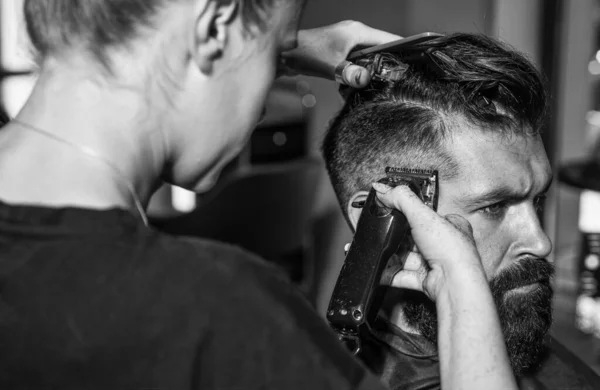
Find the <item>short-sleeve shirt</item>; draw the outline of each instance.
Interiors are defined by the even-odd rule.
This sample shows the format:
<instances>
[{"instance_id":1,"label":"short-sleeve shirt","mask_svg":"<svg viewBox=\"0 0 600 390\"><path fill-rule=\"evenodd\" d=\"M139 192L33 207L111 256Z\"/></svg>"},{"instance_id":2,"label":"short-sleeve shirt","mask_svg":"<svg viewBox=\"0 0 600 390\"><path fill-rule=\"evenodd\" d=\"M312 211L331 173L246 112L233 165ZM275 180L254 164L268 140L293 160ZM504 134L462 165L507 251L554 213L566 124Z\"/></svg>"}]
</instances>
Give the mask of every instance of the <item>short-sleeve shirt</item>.
<instances>
[{"instance_id":1,"label":"short-sleeve shirt","mask_svg":"<svg viewBox=\"0 0 600 390\"><path fill-rule=\"evenodd\" d=\"M77 208L50 208L0 203L0 389L204 389L208 390L309 389L381 389L381 383L341 345L327 325L300 293L276 267L239 248L206 240L175 238L147 228L127 211L118 209L100 211Z\"/></svg>"}]
</instances>

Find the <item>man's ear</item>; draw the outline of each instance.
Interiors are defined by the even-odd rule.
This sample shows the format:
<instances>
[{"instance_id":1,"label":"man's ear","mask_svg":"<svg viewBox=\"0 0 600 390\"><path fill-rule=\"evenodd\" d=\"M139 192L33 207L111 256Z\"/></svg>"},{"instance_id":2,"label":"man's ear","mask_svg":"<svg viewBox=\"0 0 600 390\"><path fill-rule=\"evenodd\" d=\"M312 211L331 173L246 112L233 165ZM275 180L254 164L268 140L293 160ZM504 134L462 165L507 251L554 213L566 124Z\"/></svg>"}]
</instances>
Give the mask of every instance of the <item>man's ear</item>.
<instances>
[{"instance_id":1,"label":"man's ear","mask_svg":"<svg viewBox=\"0 0 600 390\"><path fill-rule=\"evenodd\" d=\"M222 55L231 33L231 28L238 14L239 8L238 0L218 1L220 0L196 0L195 16L193 30L190 37L190 46L189 50L191 55L201 72L208 75L212 72L213 65L214 61Z\"/></svg>"},{"instance_id":2,"label":"man's ear","mask_svg":"<svg viewBox=\"0 0 600 390\"><path fill-rule=\"evenodd\" d=\"M347 214L349 218L350 222L352 226L352 230L355 231L358 223L358 221L362 212L362 208L356 207L352 203L365 202L368 196L369 192L367 191L359 191L352 196L349 201L347 205Z\"/></svg>"}]
</instances>

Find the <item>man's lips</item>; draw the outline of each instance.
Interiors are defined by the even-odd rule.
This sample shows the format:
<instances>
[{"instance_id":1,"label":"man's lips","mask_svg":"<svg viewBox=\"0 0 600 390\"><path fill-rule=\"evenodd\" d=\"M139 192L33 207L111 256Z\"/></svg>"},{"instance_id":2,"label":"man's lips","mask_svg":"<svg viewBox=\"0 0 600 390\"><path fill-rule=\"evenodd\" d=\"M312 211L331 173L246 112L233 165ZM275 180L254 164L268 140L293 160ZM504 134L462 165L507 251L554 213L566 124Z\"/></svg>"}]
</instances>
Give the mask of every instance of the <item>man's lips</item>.
<instances>
[{"instance_id":1,"label":"man's lips","mask_svg":"<svg viewBox=\"0 0 600 390\"><path fill-rule=\"evenodd\" d=\"M521 288L524 290L541 286L550 286L550 281L554 272L553 266L544 259L534 258L526 258L517 262L501 272L489 282L493 292L499 293L516 290ZM523 288L530 285L532 287Z\"/></svg>"},{"instance_id":2,"label":"man's lips","mask_svg":"<svg viewBox=\"0 0 600 390\"><path fill-rule=\"evenodd\" d=\"M506 291L509 292L513 292L526 293L530 292L534 290L542 285L549 285L551 281L547 278L543 278L545 279L540 279L536 281L528 281L523 283L508 290Z\"/></svg>"},{"instance_id":3,"label":"man's lips","mask_svg":"<svg viewBox=\"0 0 600 390\"><path fill-rule=\"evenodd\" d=\"M513 292L526 293L533 291L535 288L539 287L540 283L536 282L528 284L526 284L518 287L512 288L514 289L509 290L509 292Z\"/></svg>"}]
</instances>

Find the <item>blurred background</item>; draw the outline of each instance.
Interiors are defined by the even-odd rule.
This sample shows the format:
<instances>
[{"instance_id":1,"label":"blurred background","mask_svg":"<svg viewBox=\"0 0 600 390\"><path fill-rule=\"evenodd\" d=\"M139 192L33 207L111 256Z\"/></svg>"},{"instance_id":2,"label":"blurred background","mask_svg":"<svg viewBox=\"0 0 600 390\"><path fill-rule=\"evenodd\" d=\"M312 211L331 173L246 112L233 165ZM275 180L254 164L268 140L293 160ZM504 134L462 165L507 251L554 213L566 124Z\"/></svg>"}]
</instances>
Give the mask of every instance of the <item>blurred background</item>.
<instances>
[{"instance_id":1,"label":"blurred background","mask_svg":"<svg viewBox=\"0 0 600 390\"><path fill-rule=\"evenodd\" d=\"M600 274L600 154L598 138L600 128L600 0L375 0L363 1L309 0L301 28L309 28L351 19L404 36L429 31L443 33L458 32L478 32L497 37L528 55L547 75L552 101L552 116L543 136L557 178L548 196L542 217L544 226L555 244L551 259L557 267L554 335L600 374L600 304L598 286ZM155 228L175 234L209 237L241 245L280 265L299 286L323 316L338 273L344 259L343 246L353 238L337 203L320 157L319 146L328 122L343 103L333 82L308 78L292 78L277 81L271 92L266 119L255 131L247 147L227 168L216 187L208 193L199 195L166 185L157 192L148 209ZM11 117L17 113L35 83L35 69L21 20L21 0L1 0L0 5L0 108Z\"/></svg>"}]
</instances>

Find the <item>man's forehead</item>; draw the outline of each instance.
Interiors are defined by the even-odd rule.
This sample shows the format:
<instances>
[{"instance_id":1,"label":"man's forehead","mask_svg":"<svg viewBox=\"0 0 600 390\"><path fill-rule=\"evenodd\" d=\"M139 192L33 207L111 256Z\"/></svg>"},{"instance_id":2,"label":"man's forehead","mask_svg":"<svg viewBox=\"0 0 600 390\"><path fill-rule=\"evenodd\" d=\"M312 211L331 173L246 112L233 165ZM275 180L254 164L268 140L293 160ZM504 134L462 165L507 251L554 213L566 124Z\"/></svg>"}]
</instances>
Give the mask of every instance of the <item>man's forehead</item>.
<instances>
[{"instance_id":1,"label":"man's forehead","mask_svg":"<svg viewBox=\"0 0 600 390\"><path fill-rule=\"evenodd\" d=\"M479 194L483 195L498 188L509 189L516 193L526 194L543 190L552 178L550 166L540 136L536 135L502 134L491 129L471 129L471 131L459 131L454 133L451 140L447 145L447 154L457 163L459 173L446 184L450 185L455 184L460 186L460 191L464 196L475 197Z\"/></svg>"}]
</instances>

